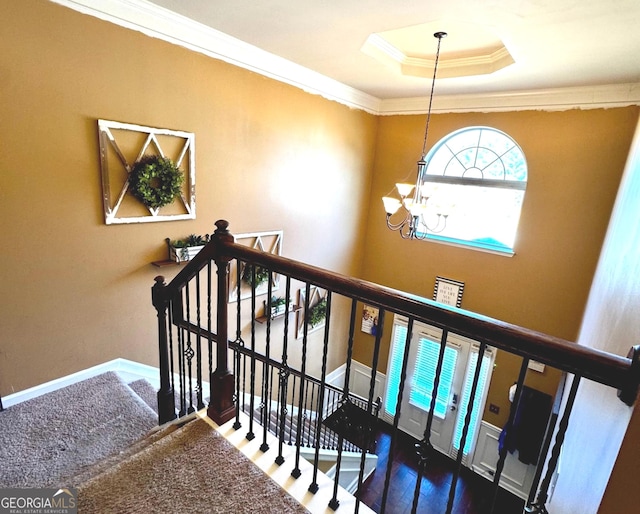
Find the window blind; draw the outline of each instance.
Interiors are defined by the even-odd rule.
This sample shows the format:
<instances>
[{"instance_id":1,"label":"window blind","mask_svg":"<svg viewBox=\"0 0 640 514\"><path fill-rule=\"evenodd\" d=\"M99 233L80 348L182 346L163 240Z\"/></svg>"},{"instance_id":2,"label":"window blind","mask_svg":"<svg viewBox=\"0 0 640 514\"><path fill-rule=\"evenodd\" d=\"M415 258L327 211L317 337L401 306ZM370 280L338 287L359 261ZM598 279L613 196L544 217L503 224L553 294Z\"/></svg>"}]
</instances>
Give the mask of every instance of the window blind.
<instances>
[{"instance_id":1,"label":"window blind","mask_svg":"<svg viewBox=\"0 0 640 514\"><path fill-rule=\"evenodd\" d=\"M486 351L483 357L476 393L472 409L471 418L463 453L466 457L471 451L473 442L482 413L480 408L489 375L491 360L491 355L490 351ZM465 374L464 386L460 406L459 413L454 433L453 444L453 453L457 455L459 448L467 412L467 408L471 392L472 385L478 359L478 347L474 346L469 356L467 368Z\"/></svg>"},{"instance_id":2,"label":"window blind","mask_svg":"<svg viewBox=\"0 0 640 514\"><path fill-rule=\"evenodd\" d=\"M435 379L440 349L440 343L427 338L422 333L418 343L418 348L416 362L409 399L411 404L425 411L430 410ZM434 414L443 420L446 416L459 351L450 345L446 345L436 399Z\"/></svg>"}]
</instances>

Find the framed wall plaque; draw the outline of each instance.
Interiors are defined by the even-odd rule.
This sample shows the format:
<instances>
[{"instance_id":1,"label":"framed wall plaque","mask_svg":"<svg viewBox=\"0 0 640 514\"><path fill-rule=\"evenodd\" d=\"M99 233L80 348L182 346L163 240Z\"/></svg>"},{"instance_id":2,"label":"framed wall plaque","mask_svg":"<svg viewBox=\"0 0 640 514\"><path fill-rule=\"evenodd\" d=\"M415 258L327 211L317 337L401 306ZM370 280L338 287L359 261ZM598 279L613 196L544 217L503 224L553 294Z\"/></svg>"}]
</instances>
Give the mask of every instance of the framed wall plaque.
<instances>
[{"instance_id":1,"label":"framed wall plaque","mask_svg":"<svg viewBox=\"0 0 640 514\"><path fill-rule=\"evenodd\" d=\"M461 305L464 288L464 283L459 281L437 276L436 278L433 296L434 301L459 308Z\"/></svg>"}]
</instances>

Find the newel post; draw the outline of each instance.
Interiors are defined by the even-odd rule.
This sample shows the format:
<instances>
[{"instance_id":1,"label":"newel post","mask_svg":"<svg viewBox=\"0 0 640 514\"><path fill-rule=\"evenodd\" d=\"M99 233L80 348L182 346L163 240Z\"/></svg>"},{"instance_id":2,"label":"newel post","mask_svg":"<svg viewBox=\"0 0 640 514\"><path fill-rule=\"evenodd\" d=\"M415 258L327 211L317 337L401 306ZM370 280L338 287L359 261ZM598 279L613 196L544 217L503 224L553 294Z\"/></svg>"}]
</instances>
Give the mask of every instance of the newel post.
<instances>
[{"instance_id":1,"label":"newel post","mask_svg":"<svg viewBox=\"0 0 640 514\"><path fill-rule=\"evenodd\" d=\"M207 413L210 418L220 425L233 418L235 414L234 397L234 376L228 366L228 265L231 260L229 256L223 254L220 243L233 242L234 238L228 230L229 223L225 220L218 220L215 224L217 228L212 237L216 249L214 258L217 268L217 318L216 369L210 376L210 401Z\"/></svg>"},{"instance_id":2,"label":"newel post","mask_svg":"<svg viewBox=\"0 0 640 514\"><path fill-rule=\"evenodd\" d=\"M640 344L630 348L627 356L631 361L631 366L627 377L625 381L626 383L624 387L618 391L618 396L627 406L633 406L637 398L640 387Z\"/></svg>"},{"instance_id":3,"label":"newel post","mask_svg":"<svg viewBox=\"0 0 640 514\"><path fill-rule=\"evenodd\" d=\"M157 394L157 398L159 418L159 424L163 424L176 418L174 402L174 393L170 382L169 351L167 336L168 331L167 324L168 299L166 298L165 281L164 276L157 276L152 290L152 302L157 311L158 323L159 360L160 376L160 389Z\"/></svg>"}]
</instances>

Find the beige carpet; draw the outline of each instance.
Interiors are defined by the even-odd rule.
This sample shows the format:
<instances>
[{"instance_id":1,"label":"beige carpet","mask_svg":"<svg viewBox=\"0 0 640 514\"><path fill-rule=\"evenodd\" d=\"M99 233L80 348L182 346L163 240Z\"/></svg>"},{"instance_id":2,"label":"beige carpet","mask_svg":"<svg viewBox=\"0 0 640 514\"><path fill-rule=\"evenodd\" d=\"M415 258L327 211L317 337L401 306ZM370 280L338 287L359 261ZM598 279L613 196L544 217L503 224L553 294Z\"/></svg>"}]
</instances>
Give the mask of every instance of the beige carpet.
<instances>
[{"instance_id":1,"label":"beige carpet","mask_svg":"<svg viewBox=\"0 0 640 514\"><path fill-rule=\"evenodd\" d=\"M101 474L78 486L79 513L145 513L155 512L178 513L299 513L308 512L203 420L196 419L180 429L163 438Z\"/></svg>"},{"instance_id":2,"label":"beige carpet","mask_svg":"<svg viewBox=\"0 0 640 514\"><path fill-rule=\"evenodd\" d=\"M71 476L128 446L142 437L157 424L157 416L114 372L108 372L10 407L0 413L0 487L67 487Z\"/></svg>"}]
</instances>

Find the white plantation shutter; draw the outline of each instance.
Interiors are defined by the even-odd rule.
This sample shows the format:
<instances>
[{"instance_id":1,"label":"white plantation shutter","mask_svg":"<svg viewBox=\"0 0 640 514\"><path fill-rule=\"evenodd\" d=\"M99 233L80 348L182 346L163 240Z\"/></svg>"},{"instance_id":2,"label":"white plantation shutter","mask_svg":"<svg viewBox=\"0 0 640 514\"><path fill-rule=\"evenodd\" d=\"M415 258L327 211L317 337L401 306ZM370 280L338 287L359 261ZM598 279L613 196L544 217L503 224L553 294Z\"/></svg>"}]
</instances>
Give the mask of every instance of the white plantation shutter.
<instances>
[{"instance_id":1,"label":"white plantation shutter","mask_svg":"<svg viewBox=\"0 0 640 514\"><path fill-rule=\"evenodd\" d=\"M428 338L424 334L420 334L415 368L409 400L411 404L426 411L430 411L433 389L441 344ZM446 417L458 354L458 350L451 345L447 345L444 355L434 414L442 419Z\"/></svg>"},{"instance_id":2,"label":"white plantation shutter","mask_svg":"<svg viewBox=\"0 0 640 514\"><path fill-rule=\"evenodd\" d=\"M391 345L391 353L389 362L384 407L384 412L392 418L396 415L397 399L401 375L407 332L407 327L403 325L394 324L394 327Z\"/></svg>"},{"instance_id":3,"label":"white plantation shutter","mask_svg":"<svg viewBox=\"0 0 640 514\"><path fill-rule=\"evenodd\" d=\"M433 386L441 344L424 333L420 333L417 343L417 353L414 372L411 380L406 382L404 395L408 394L410 403L426 412L430 409ZM407 326L395 324L392 336L391 352L388 369L384 409L387 419L395 417L398 394L407 335ZM446 416L458 355L457 345L448 344L445 351L434 415L442 418ZM412 344L416 344L415 337Z\"/></svg>"},{"instance_id":4,"label":"white plantation shutter","mask_svg":"<svg viewBox=\"0 0 640 514\"><path fill-rule=\"evenodd\" d=\"M493 361L491 350L487 349L484 353L475 397L468 431L463 454L463 461L464 463L472 448L482 414L483 397L486 392L486 388L490 377L491 365ZM467 411L467 407L471 392L472 385L478 359L478 347L474 345L470 353L466 370L463 391L459 405L459 412L454 433L452 453L456 457L459 449Z\"/></svg>"}]
</instances>

